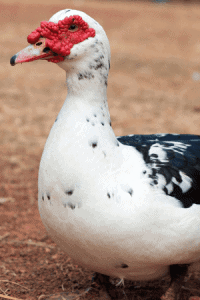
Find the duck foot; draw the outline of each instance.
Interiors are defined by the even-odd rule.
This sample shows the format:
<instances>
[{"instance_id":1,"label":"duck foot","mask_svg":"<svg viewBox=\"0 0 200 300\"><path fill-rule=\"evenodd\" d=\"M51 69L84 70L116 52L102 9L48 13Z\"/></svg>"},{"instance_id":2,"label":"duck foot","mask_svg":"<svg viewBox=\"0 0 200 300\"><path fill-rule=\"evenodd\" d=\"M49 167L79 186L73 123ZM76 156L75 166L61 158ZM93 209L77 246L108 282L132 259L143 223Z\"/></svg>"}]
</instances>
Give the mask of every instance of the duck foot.
<instances>
[{"instance_id":1,"label":"duck foot","mask_svg":"<svg viewBox=\"0 0 200 300\"><path fill-rule=\"evenodd\" d=\"M188 270L189 264L184 264L180 265L178 264L176 265L171 265L170 268L170 272L171 280L170 287L172 287L174 294L174 300L182 300L183 298L184 289L182 289L182 286L184 282L184 280L188 272Z\"/></svg>"},{"instance_id":2,"label":"duck foot","mask_svg":"<svg viewBox=\"0 0 200 300\"><path fill-rule=\"evenodd\" d=\"M112 300L121 299L123 298L117 290L116 286L110 283L109 278L110 278L109 276L98 273L95 273L94 279L94 283L95 282L103 288L103 289L109 296Z\"/></svg>"}]
</instances>

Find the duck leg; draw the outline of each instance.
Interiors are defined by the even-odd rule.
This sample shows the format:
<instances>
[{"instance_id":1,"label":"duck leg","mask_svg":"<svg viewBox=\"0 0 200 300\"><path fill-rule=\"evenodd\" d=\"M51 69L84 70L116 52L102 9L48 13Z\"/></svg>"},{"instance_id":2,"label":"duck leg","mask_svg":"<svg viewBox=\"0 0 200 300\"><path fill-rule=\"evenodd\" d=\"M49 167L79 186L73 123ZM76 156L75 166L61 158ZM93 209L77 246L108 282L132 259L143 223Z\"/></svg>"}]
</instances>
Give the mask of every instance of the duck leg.
<instances>
[{"instance_id":1,"label":"duck leg","mask_svg":"<svg viewBox=\"0 0 200 300\"><path fill-rule=\"evenodd\" d=\"M170 287L173 286L173 289L175 297L174 300L179 300L183 299L182 295L183 291L181 291L182 286L186 275L187 275L188 271L189 264L185 264L179 265L181 264L177 264L175 265L171 265L170 268L170 272L171 280Z\"/></svg>"},{"instance_id":2,"label":"duck leg","mask_svg":"<svg viewBox=\"0 0 200 300\"><path fill-rule=\"evenodd\" d=\"M109 276L98 273L95 273L94 281L102 287L104 291L106 291L109 296L112 300L121 299L119 293L117 291L116 286L109 282Z\"/></svg>"}]
</instances>

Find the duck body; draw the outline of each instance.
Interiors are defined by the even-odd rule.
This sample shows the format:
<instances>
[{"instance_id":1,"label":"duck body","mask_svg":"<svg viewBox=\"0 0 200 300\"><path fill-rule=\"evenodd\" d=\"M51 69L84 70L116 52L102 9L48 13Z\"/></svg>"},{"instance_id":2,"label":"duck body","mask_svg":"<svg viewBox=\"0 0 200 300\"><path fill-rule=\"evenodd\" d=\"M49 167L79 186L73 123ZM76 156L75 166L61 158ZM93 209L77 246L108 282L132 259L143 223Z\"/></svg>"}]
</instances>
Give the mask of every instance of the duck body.
<instances>
[{"instance_id":1,"label":"duck body","mask_svg":"<svg viewBox=\"0 0 200 300\"><path fill-rule=\"evenodd\" d=\"M112 130L107 102L107 79L110 66L110 51L108 39L102 27L85 13L72 10L62 10L54 15L49 22L42 22L40 27L29 36L28 40L32 44L11 58L11 64L41 59L46 59L57 64L66 71L68 92L65 102L52 128L46 143L40 164L38 185L39 189L38 199L41 218L50 236L68 255L80 264L100 273L129 280L151 280L159 278L169 273L170 265L191 264L200 261L200 200L199 196L200 184L200 136L163 134L144 136L135 135L117 138Z\"/></svg>"},{"instance_id":2,"label":"duck body","mask_svg":"<svg viewBox=\"0 0 200 300\"><path fill-rule=\"evenodd\" d=\"M127 146L117 140L108 122L102 118L102 111L97 109L90 114L88 110L80 106L80 111L71 115L61 111L49 135L41 161L39 175L39 210L44 224L53 240L71 257L81 264L103 274L133 280L150 280L158 278L167 274L171 264L178 264L191 263L199 260L200 239L199 222L200 207L195 203L186 209L180 200L167 194L164 190L167 183L164 175L157 174L158 184L152 184L152 169L145 161L142 153L133 146ZM159 139L159 136L154 136L154 146ZM137 143L137 136L128 138ZM187 185L191 184L190 177L186 177ZM175 140L180 136L171 135ZM77 125L74 129L73 120ZM86 116L81 112L87 111ZM91 122L97 122L93 126ZM103 127L101 121L105 123ZM119 138L123 142L123 137Z\"/></svg>"}]
</instances>

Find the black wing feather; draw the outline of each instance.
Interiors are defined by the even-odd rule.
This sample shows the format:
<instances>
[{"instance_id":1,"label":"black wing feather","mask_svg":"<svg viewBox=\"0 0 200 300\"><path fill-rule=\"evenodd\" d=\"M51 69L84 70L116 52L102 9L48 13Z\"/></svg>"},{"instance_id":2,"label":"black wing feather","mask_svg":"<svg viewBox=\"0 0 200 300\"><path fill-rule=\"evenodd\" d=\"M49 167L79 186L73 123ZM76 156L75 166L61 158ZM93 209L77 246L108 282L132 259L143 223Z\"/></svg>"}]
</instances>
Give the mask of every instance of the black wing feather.
<instances>
[{"instance_id":1,"label":"black wing feather","mask_svg":"<svg viewBox=\"0 0 200 300\"><path fill-rule=\"evenodd\" d=\"M159 175L164 176L166 184L162 188L165 193L180 200L184 208L189 208L193 203L200 204L200 136L194 135L161 134L156 134L154 135L135 135L118 137L118 140L123 144L134 147L141 153L150 173L148 173L148 177L152 179L151 185L155 185L159 184ZM168 187L170 185L170 190Z\"/></svg>"}]
</instances>

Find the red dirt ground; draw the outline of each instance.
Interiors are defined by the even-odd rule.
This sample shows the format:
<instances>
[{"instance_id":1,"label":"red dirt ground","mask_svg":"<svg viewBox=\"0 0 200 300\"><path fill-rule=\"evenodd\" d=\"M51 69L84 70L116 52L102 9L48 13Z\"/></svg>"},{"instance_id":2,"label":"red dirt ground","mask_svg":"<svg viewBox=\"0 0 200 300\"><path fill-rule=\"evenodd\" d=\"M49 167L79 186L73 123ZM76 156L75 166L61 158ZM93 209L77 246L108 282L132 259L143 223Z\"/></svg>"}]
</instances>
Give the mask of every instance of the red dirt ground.
<instances>
[{"instance_id":1,"label":"red dirt ground","mask_svg":"<svg viewBox=\"0 0 200 300\"><path fill-rule=\"evenodd\" d=\"M108 93L109 105L114 128L116 135L135 133L146 134L160 132L192 133L198 134L200 130L200 105L199 101L200 87L200 5L159 5L147 3L119 2L96 2L80 0L68 1L58 0L56 5L54 0L34 1L26 1L2 0L0 6L1 43L0 48L0 92L1 98L0 115L1 137L0 149L1 153L0 220L0 299L27 299L31 300L60 299L108 299L105 293L94 283L91 287L92 272L79 267L50 240L41 222L37 206L37 178L39 162L46 138L66 96L65 73L55 65L42 61L10 67L9 58L27 45L26 36L38 26L41 20L48 20L56 11L69 7L85 11L103 25L110 40L112 56ZM152 283L132 290L125 288L126 299L144 300L154 298L159 288L167 289L168 281L162 280L158 283ZM200 284L200 272L194 272L189 275L190 281L186 281L187 295L191 299L200 299L196 297ZM169 300L173 298L169 293L161 299ZM119 288L123 293L124 287Z\"/></svg>"}]
</instances>

